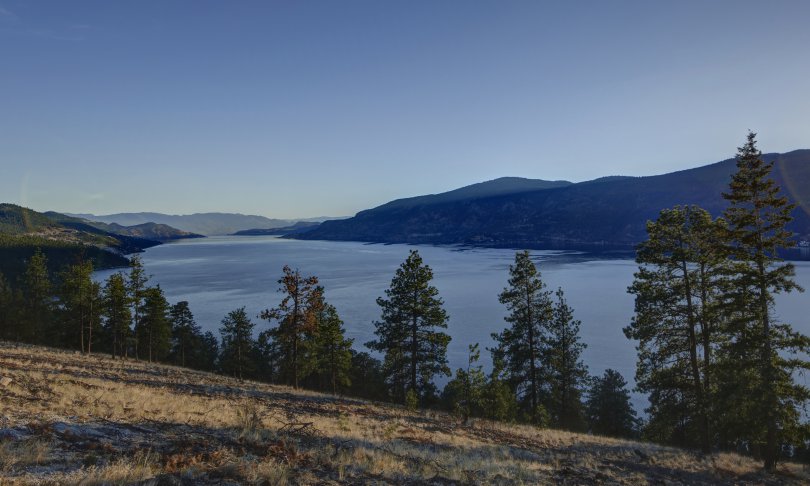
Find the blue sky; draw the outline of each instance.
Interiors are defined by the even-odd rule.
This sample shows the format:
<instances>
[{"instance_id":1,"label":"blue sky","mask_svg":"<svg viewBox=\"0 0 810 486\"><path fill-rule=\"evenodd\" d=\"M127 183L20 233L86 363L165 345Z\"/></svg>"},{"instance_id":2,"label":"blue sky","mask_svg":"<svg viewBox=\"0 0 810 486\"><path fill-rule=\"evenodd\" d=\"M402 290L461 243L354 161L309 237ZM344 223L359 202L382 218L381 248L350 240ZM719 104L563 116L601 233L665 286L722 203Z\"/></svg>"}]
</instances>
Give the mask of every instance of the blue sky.
<instances>
[{"instance_id":1,"label":"blue sky","mask_svg":"<svg viewBox=\"0 0 810 486\"><path fill-rule=\"evenodd\" d=\"M348 215L395 198L443 191L504 175L579 181L612 174L649 175L693 167L731 157L749 129L757 130L762 150L776 153L810 146L810 1L595 2L353 1L70 1L0 0L0 199L42 210L105 213L128 211L190 212L231 211L281 217Z\"/></svg>"}]
</instances>

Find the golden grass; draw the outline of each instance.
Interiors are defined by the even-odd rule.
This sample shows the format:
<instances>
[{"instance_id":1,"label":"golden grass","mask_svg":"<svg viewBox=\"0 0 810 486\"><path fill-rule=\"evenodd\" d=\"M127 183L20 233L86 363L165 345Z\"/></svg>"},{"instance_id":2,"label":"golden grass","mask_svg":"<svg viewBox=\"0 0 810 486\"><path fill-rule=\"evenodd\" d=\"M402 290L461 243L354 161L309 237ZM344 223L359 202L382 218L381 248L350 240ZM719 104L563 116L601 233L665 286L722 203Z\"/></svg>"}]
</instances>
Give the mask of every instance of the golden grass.
<instances>
[{"instance_id":1,"label":"golden grass","mask_svg":"<svg viewBox=\"0 0 810 486\"><path fill-rule=\"evenodd\" d=\"M0 480L24 484L123 484L165 474L183 476L203 485L227 479L243 484L399 483L437 480L473 484L535 484L574 483L645 484L655 482L702 484L800 484L810 482L810 475L796 464L782 464L778 476L765 475L754 460L732 454L717 454L705 460L688 451L637 442L479 420L464 425L452 416L436 412L411 412L399 407L333 397L166 366L69 353L33 347L17 347L0 343L0 373L14 380L0 395L0 427L36 432L19 444L0 443ZM52 471L31 466L56 464ZM143 442L152 448L144 453Z\"/></svg>"}]
</instances>

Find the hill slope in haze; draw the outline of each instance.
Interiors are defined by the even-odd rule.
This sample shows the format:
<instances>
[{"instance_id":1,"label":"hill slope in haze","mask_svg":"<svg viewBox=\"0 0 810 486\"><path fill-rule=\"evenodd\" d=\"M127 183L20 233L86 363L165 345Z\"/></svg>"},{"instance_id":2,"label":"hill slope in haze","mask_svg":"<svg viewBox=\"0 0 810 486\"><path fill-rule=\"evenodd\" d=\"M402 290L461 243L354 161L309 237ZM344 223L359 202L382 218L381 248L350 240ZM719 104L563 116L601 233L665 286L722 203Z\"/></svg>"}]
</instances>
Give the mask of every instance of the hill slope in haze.
<instances>
[{"instance_id":1,"label":"hill slope in haze","mask_svg":"<svg viewBox=\"0 0 810 486\"><path fill-rule=\"evenodd\" d=\"M293 225L294 221L281 219L273 219L262 216L231 213L197 213L189 215L173 215L147 212L145 213L122 213L105 215L75 214L70 215L98 222L128 226L140 225L146 223L154 223L167 225L188 232L207 236L232 234L238 231L252 229L268 229Z\"/></svg>"},{"instance_id":2,"label":"hill slope in haze","mask_svg":"<svg viewBox=\"0 0 810 486\"><path fill-rule=\"evenodd\" d=\"M646 238L645 222L656 218L661 209L684 204L699 204L717 217L726 206L721 193L727 190L730 177L736 170L734 158L710 165L662 175L646 177L608 177L581 183L547 183L549 187L490 194L486 194L486 187L498 187L501 179L480 184L475 191L467 190L474 186L438 195L398 200L360 213L349 219L325 222L312 231L290 236L294 238L418 244L462 244L483 246L564 249L597 249L630 248ZM789 198L801 206L794 211L795 219L790 228L802 238L810 237L810 150L798 150L783 154L765 154L764 159L776 162L773 176Z\"/></svg>"},{"instance_id":3,"label":"hill slope in haze","mask_svg":"<svg viewBox=\"0 0 810 486\"><path fill-rule=\"evenodd\" d=\"M11 344L0 342L0 462L0 484L202 484L310 485L347 484L448 485L602 484L733 485L805 485L810 478L799 464L780 463L775 474L764 473L754 459L723 453L703 457L693 452L645 443L479 420L465 422L452 415L432 411L411 412L397 406L332 396L241 380L169 366Z\"/></svg>"}]
</instances>

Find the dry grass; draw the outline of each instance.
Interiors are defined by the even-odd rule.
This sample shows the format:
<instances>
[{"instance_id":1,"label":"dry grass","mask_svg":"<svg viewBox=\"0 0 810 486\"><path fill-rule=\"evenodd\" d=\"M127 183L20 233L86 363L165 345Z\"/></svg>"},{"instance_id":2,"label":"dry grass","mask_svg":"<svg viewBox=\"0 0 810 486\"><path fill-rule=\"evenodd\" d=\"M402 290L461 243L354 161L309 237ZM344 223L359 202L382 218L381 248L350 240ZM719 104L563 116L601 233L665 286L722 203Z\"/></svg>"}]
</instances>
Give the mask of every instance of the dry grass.
<instances>
[{"instance_id":1,"label":"dry grass","mask_svg":"<svg viewBox=\"0 0 810 486\"><path fill-rule=\"evenodd\" d=\"M435 412L410 412L402 408L299 391L171 367L28 347L17 347L0 343L0 374L13 378L12 384L0 392L0 437L8 437L0 443L0 484L126 484L167 474L198 484L219 484L228 481L244 484L598 484L806 484L810 477L799 465L783 464L776 475L765 475L754 460L728 453L702 459L691 452L642 443L483 421L461 424L451 416Z\"/></svg>"}]
</instances>

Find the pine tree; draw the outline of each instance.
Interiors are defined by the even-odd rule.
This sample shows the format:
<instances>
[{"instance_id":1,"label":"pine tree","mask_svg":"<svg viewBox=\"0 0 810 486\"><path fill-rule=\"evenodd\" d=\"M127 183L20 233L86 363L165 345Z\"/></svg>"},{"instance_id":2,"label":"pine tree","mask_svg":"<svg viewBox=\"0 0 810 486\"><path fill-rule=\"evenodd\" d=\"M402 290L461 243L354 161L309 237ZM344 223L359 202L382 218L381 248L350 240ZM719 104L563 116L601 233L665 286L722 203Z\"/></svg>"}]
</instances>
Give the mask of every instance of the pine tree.
<instances>
[{"instance_id":1,"label":"pine tree","mask_svg":"<svg viewBox=\"0 0 810 486\"><path fill-rule=\"evenodd\" d=\"M578 431L584 428L584 413L581 399L582 391L588 380L587 367L582 363L581 355L586 346L580 339L579 330L581 322L573 318L573 310L567 303L561 288L555 292L556 300L553 306L553 317L549 324L545 344L546 349L544 358L548 372L549 390L548 409L554 425L559 428Z\"/></svg>"},{"instance_id":2,"label":"pine tree","mask_svg":"<svg viewBox=\"0 0 810 486\"><path fill-rule=\"evenodd\" d=\"M223 371L241 379L252 374L255 369L255 364L252 359L255 345L252 335L255 324L248 317L244 307L230 312L222 321L220 332L222 339L222 348L220 360L220 364Z\"/></svg>"},{"instance_id":3,"label":"pine tree","mask_svg":"<svg viewBox=\"0 0 810 486\"><path fill-rule=\"evenodd\" d=\"M175 363L181 366L187 366L187 355L192 355L200 347L201 329L196 323L187 301L180 301L171 307L169 312L171 323L172 346L170 355Z\"/></svg>"},{"instance_id":4,"label":"pine tree","mask_svg":"<svg viewBox=\"0 0 810 486\"><path fill-rule=\"evenodd\" d=\"M647 223L648 240L638 246L636 261L640 266L628 291L636 296L635 307L636 313L631 324L624 330L626 337L640 341L636 378L639 390L650 393L649 432L656 439L685 446L699 445L704 453L710 452L713 442L711 428L716 366L715 351L724 339L723 321L718 310L721 303L722 278L728 265L722 242L725 226L722 220L713 220L708 212L696 206L678 207L661 211L658 219Z\"/></svg>"},{"instance_id":5,"label":"pine tree","mask_svg":"<svg viewBox=\"0 0 810 486\"><path fill-rule=\"evenodd\" d=\"M311 371L316 367L308 345L312 343L317 327L317 316L321 309L323 288L319 287L317 276L303 277L298 270L293 271L290 267L285 265L283 269L283 276L278 280L279 290L284 296L278 307L263 311L259 317L266 320L278 322L278 326L269 332L279 357L280 374L285 383L299 389L299 381L304 378L303 373Z\"/></svg>"},{"instance_id":6,"label":"pine tree","mask_svg":"<svg viewBox=\"0 0 810 486\"><path fill-rule=\"evenodd\" d=\"M722 195L730 203L724 215L728 223L729 250L735 263L731 276L732 298L738 305L727 353L737 361L732 364L738 371L730 376L746 377L746 382L737 382L726 388L733 394L742 387L754 393L745 399L750 405L746 426L749 441L762 446L765 469L771 470L775 467L782 444L795 441L791 434L797 427L801 415L796 409L810 399L810 390L793 379L794 371L810 369L810 364L796 355L810 351L810 339L792 329L790 325L778 323L773 312L774 294L804 290L794 282L794 265L782 263L778 251L796 245L786 227L792 219L791 212L795 206L780 194L780 189L770 176L774 164L764 162L756 144L756 134L750 132L744 145L737 150L737 172L733 175L729 192Z\"/></svg>"},{"instance_id":7,"label":"pine tree","mask_svg":"<svg viewBox=\"0 0 810 486\"><path fill-rule=\"evenodd\" d=\"M330 304L326 303L319 305L320 309L317 318L317 332L315 346L315 354L318 374L325 378L329 384L329 390L335 395L340 387L347 387L351 385L349 373L351 368L351 347L354 340L345 338L345 331L343 327L343 322L338 315L335 307Z\"/></svg>"},{"instance_id":8,"label":"pine tree","mask_svg":"<svg viewBox=\"0 0 810 486\"><path fill-rule=\"evenodd\" d=\"M122 273L114 273L108 277L102 292L102 313L105 319L104 329L107 336L109 348L113 358L118 356L123 357L129 356L127 343L132 332L130 327L132 318L130 313L129 300L125 277Z\"/></svg>"},{"instance_id":9,"label":"pine tree","mask_svg":"<svg viewBox=\"0 0 810 486\"><path fill-rule=\"evenodd\" d=\"M630 396L625 379L615 370L607 369L602 377L594 378L586 400L586 408L587 418L590 430L594 434L617 437L633 437L636 433L638 422L635 411L630 402Z\"/></svg>"},{"instance_id":10,"label":"pine tree","mask_svg":"<svg viewBox=\"0 0 810 486\"><path fill-rule=\"evenodd\" d=\"M146 349L148 361L162 361L168 353L171 345L171 323L169 317L169 305L160 286L146 288L143 293L144 297L141 316L135 327L135 336L140 350Z\"/></svg>"},{"instance_id":11,"label":"pine tree","mask_svg":"<svg viewBox=\"0 0 810 486\"><path fill-rule=\"evenodd\" d=\"M219 355L219 342L215 335L209 331L207 331L201 336L199 349L194 354L194 361L189 365L193 368L205 371L214 372L217 368L217 362Z\"/></svg>"},{"instance_id":12,"label":"pine tree","mask_svg":"<svg viewBox=\"0 0 810 486\"><path fill-rule=\"evenodd\" d=\"M60 274L59 297L62 313L62 322L54 328L51 343L67 347L76 347L82 352L91 353L94 331L97 338L101 327L100 285L92 280L93 266L91 261L82 261L68 267ZM67 328L61 327L67 324Z\"/></svg>"},{"instance_id":13,"label":"pine tree","mask_svg":"<svg viewBox=\"0 0 810 486\"><path fill-rule=\"evenodd\" d=\"M47 259L40 249L37 249L27 263L22 278L22 289L21 322L17 330L15 340L32 343L47 344L47 326L53 322L53 308L52 285L47 265Z\"/></svg>"},{"instance_id":14,"label":"pine tree","mask_svg":"<svg viewBox=\"0 0 810 486\"><path fill-rule=\"evenodd\" d=\"M129 295L128 300L132 308L132 315L134 326L136 328L141 319L141 314L147 287L148 278L145 272L142 261L139 255L134 255L130 261L130 271L127 282L127 287ZM133 341L135 348L136 359L140 359L140 351L138 348L138 340L136 337Z\"/></svg>"},{"instance_id":15,"label":"pine tree","mask_svg":"<svg viewBox=\"0 0 810 486\"><path fill-rule=\"evenodd\" d=\"M457 369L455 377L447 383L441 396L446 408L461 416L465 422L471 417L478 417L484 414L484 394L487 382L482 366L477 364L480 358L479 344L468 345L468 362L466 368Z\"/></svg>"},{"instance_id":16,"label":"pine tree","mask_svg":"<svg viewBox=\"0 0 810 486\"><path fill-rule=\"evenodd\" d=\"M16 317L17 305L14 292L4 275L0 271L0 339L10 339L14 337L14 327L17 321Z\"/></svg>"},{"instance_id":17,"label":"pine tree","mask_svg":"<svg viewBox=\"0 0 810 486\"><path fill-rule=\"evenodd\" d=\"M542 405L544 394L543 385L546 371L543 365L543 357L546 351L544 344L552 317L552 304L546 287L528 251L516 252L514 265L510 265L509 285L499 296L499 301L506 306L509 313L504 319L512 325L500 333L491 335L498 345L492 350L494 361L503 363L505 377L517 394L524 413L532 423L541 424L546 414Z\"/></svg>"},{"instance_id":18,"label":"pine tree","mask_svg":"<svg viewBox=\"0 0 810 486\"><path fill-rule=\"evenodd\" d=\"M365 344L371 349L385 353L384 371L391 395L400 403L404 403L409 392L420 404L435 392L433 377L438 374L451 375L447 364L446 351L451 336L436 329L447 329L448 317L437 289L430 284L433 277L432 269L424 263L417 250L411 250L409 255L396 271L389 288L385 292L387 298L378 297L377 302L382 311L381 320L375 322L377 340Z\"/></svg>"}]
</instances>

